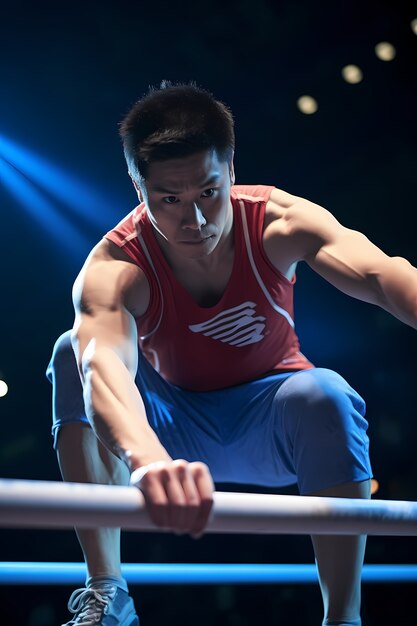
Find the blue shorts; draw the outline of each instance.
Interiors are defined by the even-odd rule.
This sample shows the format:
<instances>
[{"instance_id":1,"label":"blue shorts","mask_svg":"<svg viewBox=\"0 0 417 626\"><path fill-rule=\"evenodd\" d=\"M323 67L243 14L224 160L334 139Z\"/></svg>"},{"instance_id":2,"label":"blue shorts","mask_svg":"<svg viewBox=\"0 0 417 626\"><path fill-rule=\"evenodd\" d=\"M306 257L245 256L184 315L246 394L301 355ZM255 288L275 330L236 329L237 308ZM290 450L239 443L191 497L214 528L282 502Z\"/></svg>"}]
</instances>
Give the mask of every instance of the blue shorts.
<instances>
[{"instance_id":1,"label":"blue shorts","mask_svg":"<svg viewBox=\"0 0 417 626\"><path fill-rule=\"evenodd\" d=\"M209 467L214 481L276 487L297 483L301 494L313 493L325 488L349 482L365 480L372 477L364 401L341 376L331 370L320 368L274 375L222 390L206 392L188 391L164 381L140 353L136 382L144 402L149 423L172 458L181 458L191 461L204 461ZM55 448L59 431L63 424L71 422L89 423L85 413L81 384L68 332L57 340L47 371L47 377L53 384L53 435Z\"/></svg>"}]
</instances>

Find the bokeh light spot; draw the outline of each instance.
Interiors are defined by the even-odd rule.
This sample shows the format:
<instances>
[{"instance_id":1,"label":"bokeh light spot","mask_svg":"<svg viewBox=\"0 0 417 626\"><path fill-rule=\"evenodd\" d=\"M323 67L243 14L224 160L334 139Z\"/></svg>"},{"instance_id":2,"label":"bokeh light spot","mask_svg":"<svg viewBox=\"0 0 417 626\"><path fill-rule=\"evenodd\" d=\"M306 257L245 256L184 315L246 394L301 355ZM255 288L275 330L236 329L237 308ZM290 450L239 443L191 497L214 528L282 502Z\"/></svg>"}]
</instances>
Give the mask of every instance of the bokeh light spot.
<instances>
[{"instance_id":1,"label":"bokeh light spot","mask_svg":"<svg viewBox=\"0 0 417 626\"><path fill-rule=\"evenodd\" d=\"M318 104L316 100L312 97L307 95L302 95L297 101L297 105L300 111L305 114L310 115L316 113L318 109Z\"/></svg>"},{"instance_id":2,"label":"bokeh light spot","mask_svg":"<svg viewBox=\"0 0 417 626\"><path fill-rule=\"evenodd\" d=\"M8 392L8 386L5 381L1 380L0 381L0 397L4 397Z\"/></svg>"},{"instance_id":3,"label":"bokeh light spot","mask_svg":"<svg viewBox=\"0 0 417 626\"><path fill-rule=\"evenodd\" d=\"M360 83L363 79L363 74L361 70L358 66L354 65L348 65L342 68L342 75L345 81L351 84L355 84Z\"/></svg>"},{"instance_id":4,"label":"bokeh light spot","mask_svg":"<svg viewBox=\"0 0 417 626\"><path fill-rule=\"evenodd\" d=\"M396 51L393 45L388 42L379 42L375 47L375 53L378 58L383 61L392 61L396 55Z\"/></svg>"}]
</instances>

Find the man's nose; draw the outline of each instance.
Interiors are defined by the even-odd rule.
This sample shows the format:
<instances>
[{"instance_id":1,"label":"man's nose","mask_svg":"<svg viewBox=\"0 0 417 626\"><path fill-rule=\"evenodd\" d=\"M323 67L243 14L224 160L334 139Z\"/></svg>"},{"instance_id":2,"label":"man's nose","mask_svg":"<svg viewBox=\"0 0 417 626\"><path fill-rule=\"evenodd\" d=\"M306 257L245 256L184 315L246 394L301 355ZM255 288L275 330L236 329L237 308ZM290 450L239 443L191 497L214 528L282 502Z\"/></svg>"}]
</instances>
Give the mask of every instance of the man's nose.
<instances>
[{"instance_id":1,"label":"man's nose","mask_svg":"<svg viewBox=\"0 0 417 626\"><path fill-rule=\"evenodd\" d=\"M200 230L207 222L199 206L195 202L190 205L188 210L183 220L183 228L187 229Z\"/></svg>"}]
</instances>

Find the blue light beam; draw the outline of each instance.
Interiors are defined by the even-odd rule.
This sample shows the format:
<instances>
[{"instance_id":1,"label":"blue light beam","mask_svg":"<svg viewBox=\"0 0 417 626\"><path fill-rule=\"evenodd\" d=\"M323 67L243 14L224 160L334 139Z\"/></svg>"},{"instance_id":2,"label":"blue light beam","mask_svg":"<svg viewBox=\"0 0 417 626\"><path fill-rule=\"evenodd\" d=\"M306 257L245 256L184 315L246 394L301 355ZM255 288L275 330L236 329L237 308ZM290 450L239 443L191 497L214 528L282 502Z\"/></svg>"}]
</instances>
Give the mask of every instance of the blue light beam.
<instances>
[{"instance_id":1,"label":"blue light beam","mask_svg":"<svg viewBox=\"0 0 417 626\"><path fill-rule=\"evenodd\" d=\"M65 172L57 166L31 151L0 135L0 156L4 157L7 162L13 165L30 179L34 181L41 187L48 191L73 212L81 217L86 221L102 231L107 231L120 217L114 207L109 206L108 199L83 182Z\"/></svg>"},{"instance_id":2,"label":"blue light beam","mask_svg":"<svg viewBox=\"0 0 417 626\"><path fill-rule=\"evenodd\" d=\"M40 192L36 189L24 175L4 159L0 158L0 179L31 217L36 219L38 223L52 235L53 244L58 244L70 252L72 256L86 256L92 244L69 222L61 215L49 200L42 196Z\"/></svg>"}]
</instances>

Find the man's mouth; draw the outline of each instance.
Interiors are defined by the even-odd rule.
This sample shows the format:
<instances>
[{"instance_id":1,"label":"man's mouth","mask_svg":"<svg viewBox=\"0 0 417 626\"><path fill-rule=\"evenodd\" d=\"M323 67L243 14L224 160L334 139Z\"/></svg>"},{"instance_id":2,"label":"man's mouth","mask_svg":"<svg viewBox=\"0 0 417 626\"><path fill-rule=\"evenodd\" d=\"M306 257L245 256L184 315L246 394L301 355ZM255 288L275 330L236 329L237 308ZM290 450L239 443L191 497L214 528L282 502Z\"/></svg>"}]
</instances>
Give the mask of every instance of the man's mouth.
<instances>
[{"instance_id":1,"label":"man's mouth","mask_svg":"<svg viewBox=\"0 0 417 626\"><path fill-rule=\"evenodd\" d=\"M201 245L208 241L208 240L212 239L213 236L214 235L203 238L201 238L189 240L182 240L178 243L189 245Z\"/></svg>"}]
</instances>

